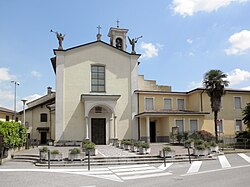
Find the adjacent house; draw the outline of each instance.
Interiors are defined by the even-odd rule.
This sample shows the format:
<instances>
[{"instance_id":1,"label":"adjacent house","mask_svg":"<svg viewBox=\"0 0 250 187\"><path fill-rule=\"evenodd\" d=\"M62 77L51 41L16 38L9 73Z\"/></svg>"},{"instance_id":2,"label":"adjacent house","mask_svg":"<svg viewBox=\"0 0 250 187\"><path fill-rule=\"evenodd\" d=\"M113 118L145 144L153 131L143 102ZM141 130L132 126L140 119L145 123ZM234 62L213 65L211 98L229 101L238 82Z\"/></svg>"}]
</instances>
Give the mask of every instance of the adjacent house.
<instances>
[{"instance_id":1,"label":"adjacent house","mask_svg":"<svg viewBox=\"0 0 250 187\"><path fill-rule=\"evenodd\" d=\"M7 108L1 107L0 108L0 121L16 121L16 122L21 121L21 114L20 116L17 112L16 115L16 119L14 120L14 111Z\"/></svg>"}]
</instances>

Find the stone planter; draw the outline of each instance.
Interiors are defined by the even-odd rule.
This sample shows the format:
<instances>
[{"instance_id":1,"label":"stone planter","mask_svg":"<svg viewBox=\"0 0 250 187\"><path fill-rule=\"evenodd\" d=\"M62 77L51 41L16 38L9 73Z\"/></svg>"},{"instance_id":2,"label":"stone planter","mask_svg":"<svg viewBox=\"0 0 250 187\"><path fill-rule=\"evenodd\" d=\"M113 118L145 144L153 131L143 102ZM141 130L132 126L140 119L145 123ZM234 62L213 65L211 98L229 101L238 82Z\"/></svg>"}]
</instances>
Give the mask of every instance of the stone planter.
<instances>
[{"instance_id":1,"label":"stone planter","mask_svg":"<svg viewBox=\"0 0 250 187\"><path fill-rule=\"evenodd\" d=\"M115 146L118 148L119 148L121 144L119 143L121 142L116 142Z\"/></svg>"},{"instance_id":2,"label":"stone planter","mask_svg":"<svg viewBox=\"0 0 250 187\"><path fill-rule=\"evenodd\" d=\"M96 149L89 149L90 156L94 156L98 154L98 150ZM88 155L88 150L86 150L86 155Z\"/></svg>"},{"instance_id":3,"label":"stone planter","mask_svg":"<svg viewBox=\"0 0 250 187\"><path fill-rule=\"evenodd\" d=\"M193 149L193 155L198 156L207 156L208 154L208 150L207 149L203 150Z\"/></svg>"},{"instance_id":4,"label":"stone planter","mask_svg":"<svg viewBox=\"0 0 250 187\"><path fill-rule=\"evenodd\" d=\"M174 158L175 154L175 151L165 151L165 158ZM164 155L163 150L160 150L159 152L159 156L163 158L164 158Z\"/></svg>"},{"instance_id":5,"label":"stone planter","mask_svg":"<svg viewBox=\"0 0 250 187\"><path fill-rule=\"evenodd\" d=\"M151 148L147 148L139 147L139 153L142 154L149 154L151 152Z\"/></svg>"},{"instance_id":6,"label":"stone planter","mask_svg":"<svg viewBox=\"0 0 250 187\"><path fill-rule=\"evenodd\" d=\"M128 144L124 144L124 149L126 150L130 150L130 145Z\"/></svg>"},{"instance_id":7,"label":"stone planter","mask_svg":"<svg viewBox=\"0 0 250 187\"><path fill-rule=\"evenodd\" d=\"M210 151L213 152L219 152L219 146L214 146L216 147L210 147Z\"/></svg>"},{"instance_id":8,"label":"stone planter","mask_svg":"<svg viewBox=\"0 0 250 187\"><path fill-rule=\"evenodd\" d=\"M57 154L50 154L50 160L55 161L62 161L63 159L63 154L61 153Z\"/></svg>"},{"instance_id":9,"label":"stone planter","mask_svg":"<svg viewBox=\"0 0 250 187\"><path fill-rule=\"evenodd\" d=\"M184 145L185 149L186 148L190 147L188 148L194 148L194 142L188 143L185 142Z\"/></svg>"},{"instance_id":10,"label":"stone planter","mask_svg":"<svg viewBox=\"0 0 250 187\"><path fill-rule=\"evenodd\" d=\"M80 160L80 161L84 160L84 156L85 158L84 153L70 154L69 152L68 156L68 160L74 161L75 160Z\"/></svg>"},{"instance_id":11,"label":"stone planter","mask_svg":"<svg viewBox=\"0 0 250 187\"><path fill-rule=\"evenodd\" d=\"M130 148L131 152L137 152L138 151L138 147L136 146L131 145Z\"/></svg>"},{"instance_id":12,"label":"stone planter","mask_svg":"<svg viewBox=\"0 0 250 187\"><path fill-rule=\"evenodd\" d=\"M40 159L43 160L48 160L48 152L40 152Z\"/></svg>"},{"instance_id":13,"label":"stone planter","mask_svg":"<svg viewBox=\"0 0 250 187\"><path fill-rule=\"evenodd\" d=\"M124 149L124 144L120 144L120 148L123 149Z\"/></svg>"}]
</instances>

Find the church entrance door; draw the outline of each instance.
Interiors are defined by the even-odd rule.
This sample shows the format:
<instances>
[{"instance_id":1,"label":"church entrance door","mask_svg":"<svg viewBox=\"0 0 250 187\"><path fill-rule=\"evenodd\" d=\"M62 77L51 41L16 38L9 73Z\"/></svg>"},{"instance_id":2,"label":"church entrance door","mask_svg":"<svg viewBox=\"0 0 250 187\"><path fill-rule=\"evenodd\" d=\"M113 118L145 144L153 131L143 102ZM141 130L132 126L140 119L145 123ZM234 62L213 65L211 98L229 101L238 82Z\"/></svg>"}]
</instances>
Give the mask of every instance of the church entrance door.
<instances>
[{"instance_id":1,"label":"church entrance door","mask_svg":"<svg viewBox=\"0 0 250 187\"><path fill-rule=\"evenodd\" d=\"M91 121L91 136L92 142L93 142L98 145L105 145L106 143L106 119L104 118L92 118Z\"/></svg>"},{"instance_id":2,"label":"church entrance door","mask_svg":"<svg viewBox=\"0 0 250 187\"><path fill-rule=\"evenodd\" d=\"M41 137L40 142L40 144L47 144L47 132L40 132Z\"/></svg>"}]
</instances>

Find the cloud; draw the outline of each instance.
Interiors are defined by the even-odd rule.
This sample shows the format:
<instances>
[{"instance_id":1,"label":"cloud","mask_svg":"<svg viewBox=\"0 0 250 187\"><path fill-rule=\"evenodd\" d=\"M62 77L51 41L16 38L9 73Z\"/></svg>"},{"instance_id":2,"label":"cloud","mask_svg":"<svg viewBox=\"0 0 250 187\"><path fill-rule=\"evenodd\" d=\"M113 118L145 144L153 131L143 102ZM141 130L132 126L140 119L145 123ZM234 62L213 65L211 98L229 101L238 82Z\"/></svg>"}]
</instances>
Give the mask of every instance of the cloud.
<instances>
[{"instance_id":1,"label":"cloud","mask_svg":"<svg viewBox=\"0 0 250 187\"><path fill-rule=\"evenodd\" d=\"M219 8L228 6L229 5L233 2L237 2L240 3L245 2L250 0L173 0L171 5L170 6L174 11L174 12L179 14L183 16L183 17L187 16L191 16L195 13L205 11L203 12L208 12L217 11Z\"/></svg>"},{"instance_id":2,"label":"cloud","mask_svg":"<svg viewBox=\"0 0 250 187\"><path fill-rule=\"evenodd\" d=\"M34 94L26 97L24 98L29 101L26 102L30 102L35 100L43 96L38 94Z\"/></svg>"},{"instance_id":3,"label":"cloud","mask_svg":"<svg viewBox=\"0 0 250 187\"><path fill-rule=\"evenodd\" d=\"M227 79L225 79L229 81L229 86L231 86L238 85L249 80L250 80L250 72L248 71L242 70L238 68L237 68L232 71L228 73L226 73L227 75ZM203 87L203 80L201 81L193 81L188 84L188 89L193 89L201 87ZM250 90L250 86L246 86L248 87L240 88L246 90Z\"/></svg>"},{"instance_id":4,"label":"cloud","mask_svg":"<svg viewBox=\"0 0 250 187\"><path fill-rule=\"evenodd\" d=\"M188 89L192 89L191 90L196 88L200 88L203 87L202 82L203 81L195 82L197 81L193 81L188 84Z\"/></svg>"},{"instance_id":5,"label":"cloud","mask_svg":"<svg viewBox=\"0 0 250 187\"><path fill-rule=\"evenodd\" d=\"M233 34L228 40L231 44L231 47L227 49L225 49L225 53L228 55L240 55L246 53L247 50L250 49L250 31L246 30L244 30L238 33Z\"/></svg>"},{"instance_id":6,"label":"cloud","mask_svg":"<svg viewBox=\"0 0 250 187\"><path fill-rule=\"evenodd\" d=\"M4 90L0 89L0 99L1 97L0 101L3 100L13 100L14 98L13 90L12 92L8 90Z\"/></svg>"},{"instance_id":7,"label":"cloud","mask_svg":"<svg viewBox=\"0 0 250 187\"><path fill-rule=\"evenodd\" d=\"M43 96L38 94L32 94L34 95L27 96L24 98L22 98L27 100L26 104L39 98ZM17 107L17 111L19 111L23 110L23 102L19 100L17 103L16 109Z\"/></svg>"},{"instance_id":8,"label":"cloud","mask_svg":"<svg viewBox=\"0 0 250 187\"><path fill-rule=\"evenodd\" d=\"M9 71L9 69L7 68L0 68L0 82L3 81L9 81L16 78L15 76L10 74Z\"/></svg>"},{"instance_id":9,"label":"cloud","mask_svg":"<svg viewBox=\"0 0 250 187\"><path fill-rule=\"evenodd\" d=\"M159 44L153 45L155 44L142 42L141 45L142 50L143 48L142 58L152 58L158 56L158 53L159 49L163 47L163 45Z\"/></svg>"},{"instance_id":10,"label":"cloud","mask_svg":"<svg viewBox=\"0 0 250 187\"><path fill-rule=\"evenodd\" d=\"M244 87L240 89L246 90L250 90L250 86L246 87Z\"/></svg>"},{"instance_id":11,"label":"cloud","mask_svg":"<svg viewBox=\"0 0 250 187\"><path fill-rule=\"evenodd\" d=\"M230 86L237 85L250 79L250 72L243 70L236 68L238 69L235 69L232 71L226 74L228 75L227 79L230 83Z\"/></svg>"},{"instance_id":12,"label":"cloud","mask_svg":"<svg viewBox=\"0 0 250 187\"><path fill-rule=\"evenodd\" d=\"M39 72L34 70L31 72L32 76L33 76L37 78L39 78L43 75Z\"/></svg>"},{"instance_id":13,"label":"cloud","mask_svg":"<svg viewBox=\"0 0 250 187\"><path fill-rule=\"evenodd\" d=\"M194 56L196 55L192 52L189 52L189 56Z\"/></svg>"},{"instance_id":14,"label":"cloud","mask_svg":"<svg viewBox=\"0 0 250 187\"><path fill-rule=\"evenodd\" d=\"M192 44L193 42L193 40L189 38L185 41L187 41L187 43Z\"/></svg>"}]
</instances>

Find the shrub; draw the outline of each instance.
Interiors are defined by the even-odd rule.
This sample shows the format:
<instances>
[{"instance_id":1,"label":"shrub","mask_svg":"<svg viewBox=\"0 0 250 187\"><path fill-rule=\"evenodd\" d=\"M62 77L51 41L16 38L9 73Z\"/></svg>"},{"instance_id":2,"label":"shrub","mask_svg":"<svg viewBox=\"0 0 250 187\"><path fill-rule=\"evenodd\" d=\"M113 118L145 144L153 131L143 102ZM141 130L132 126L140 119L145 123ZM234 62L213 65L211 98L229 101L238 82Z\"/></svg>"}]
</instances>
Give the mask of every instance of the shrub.
<instances>
[{"instance_id":1,"label":"shrub","mask_svg":"<svg viewBox=\"0 0 250 187\"><path fill-rule=\"evenodd\" d=\"M198 131L200 138L204 140L205 141L211 141L215 139L215 138L210 132L203 130L199 131Z\"/></svg>"},{"instance_id":2,"label":"shrub","mask_svg":"<svg viewBox=\"0 0 250 187\"><path fill-rule=\"evenodd\" d=\"M211 141L210 144L211 147L216 147L217 145L218 144L214 141Z\"/></svg>"},{"instance_id":3,"label":"shrub","mask_svg":"<svg viewBox=\"0 0 250 187\"><path fill-rule=\"evenodd\" d=\"M196 146L205 144L204 143L204 141L202 139L198 139L194 141L194 145Z\"/></svg>"},{"instance_id":4,"label":"shrub","mask_svg":"<svg viewBox=\"0 0 250 187\"><path fill-rule=\"evenodd\" d=\"M140 147L145 148L149 148L151 146L147 143L141 143Z\"/></svg>"},{"instance_id":5,"label":"shrub","mask_svg":"<svg viewBox=\"0 0 250 187\"><path fill-rule=\"evenodd\" d=\"M195 141L192 139L188 139L184 142L187 144L190 144Z\"/></svg>"},{"instance_id":6,"label":"shrub","mask_svg":"<svg viewBox=\"0 0 250 187\"><path fill-rule=\"evenodd\" d=\"M80 153L80 149L78 148L74 148L69 150L70 154L79 154Z\"/></svg>"},{"instance_id":7,"label":"shrub","mask_svg":"<svg viewBox=\"0 0 250 187\"><path fill-rule=\"evenodd\" d=\"M168 146L164 147L163 146L163 151L167 152L171 152L173 150Z\"/></svg>"},{"instance_id":8,"label":"shrub","mask_svg":"<svg viewBox=\"0 0 250 187\"><path fill-rule=\"evenodd\" d=\"M93 142L89 142L85 144L84 143L84 148L88 150L89 149L94 149L95 148L95 144Z\"/></svg>"},{"instance_id":9,"label":"shrub","mask_svg":"<svg viewBox=\"0 0 250 187\"><path fill-rule=\"evenodd\" d=\"M210 148L210 143L206 141L204 143L205 148Z\"/></svg>"},{"instance_id":10,"label":"shrub","mask_svg":"<svg viewBox=\"0 0 250 187\"><path fill-rule=\"evenodd\" d=\"M51 154L59 154L59 150L53 150L52 149Z\"/></svg>"},{"instance_id":11,"label":"shrub","mask_svg":"<svg viewBox=\"0 0 250 187\"><path fill-rule=\"evenodd\" d=\"M194 147L198 150L205 150L206 148L204 144L201 144Z\"/></svg>"},{"instance_id":12,"label":"shrub","mask_svg":"<svg viewBox=\"0 0 250 187\"><path fill-rule=\"evenodd\" d=\"M182 135L184 134L178 134L177 137L177 141L180 143L184 136Z\"/></svg>"},{"instance_id":13,"label":"shrub","mask_svg":"<svg viewBox=\"0 0 250 187\"><path fill-rule=\"evenodd\" d=\"M132 141L131 143L131 140L124 140L123 143L125 145L131 145Z\"/></svg>"},{"instance_id":14,"label":"shrub","mask_svg":"<svg viewBox=\"0 0 250 187\"><path fill-rule=\"evenodd\" d=\"M86 144L92 142L89 140L84 139L82 142L82 146L84 149L85 145Z\"/></svg>"},{"instance_id":15,"label":"shrub","mask_svg":"<svg viewBox=\"0 0 250 187\"><path fill-rule=\"evenodd\" d=\"M48 152L48 148L46 147L42 147L40 150L39 148L40 152Z\"/></svg>"},{"instance_id":16,"label":"shrub","mask_svg":"<svg viewBox=\"0 0 250 187\"><path fill-rule=\"evenodd\" d=\"M203 130L195 132L189 136L189 138L197 140L195 139L201 139L205 141L208 141L209 142L214 140L215 138L210 132Z\"/></svg>"},{"instance_id":17,"label":"shrub","mask_svg":"<svg viewBox=\"0 0 250 187\"><path fill-rule=\"evenodd\" d=\"M188 136L189 134L186 130L183 134L183 138L184 140L188 140Z\"/></svg>"},{"instance_id":18,"label":"shrub","mask_svg":"<svg viewBox=\"0 0 250 187\"><path fill-rule=\"evenodd\" d=\"M241 131L243 132L238 132L235 137L236 138L250 138L250 131Z\"/></svg>"}]
</instances>

